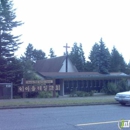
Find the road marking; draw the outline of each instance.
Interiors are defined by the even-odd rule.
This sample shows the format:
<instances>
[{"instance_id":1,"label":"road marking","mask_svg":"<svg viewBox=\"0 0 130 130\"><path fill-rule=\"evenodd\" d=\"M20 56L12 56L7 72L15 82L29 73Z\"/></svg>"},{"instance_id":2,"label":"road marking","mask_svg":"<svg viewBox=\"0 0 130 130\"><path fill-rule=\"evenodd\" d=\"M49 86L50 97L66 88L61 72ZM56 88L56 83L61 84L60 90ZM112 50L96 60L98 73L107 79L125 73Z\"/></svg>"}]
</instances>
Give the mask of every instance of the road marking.
<instances>
[{"instance_id":1,"label":"road marking","mask_svg":"<svg viewBox=\"0 0 130 130\"><path fill-rule=\"evenodd\" d=\"M118 123L119 121L120 120L116 121L112 121L100 122L90 123L80 124L75 125L77 126L83 126L96 125L105 124Z\"/></svg>"}]
</instances>

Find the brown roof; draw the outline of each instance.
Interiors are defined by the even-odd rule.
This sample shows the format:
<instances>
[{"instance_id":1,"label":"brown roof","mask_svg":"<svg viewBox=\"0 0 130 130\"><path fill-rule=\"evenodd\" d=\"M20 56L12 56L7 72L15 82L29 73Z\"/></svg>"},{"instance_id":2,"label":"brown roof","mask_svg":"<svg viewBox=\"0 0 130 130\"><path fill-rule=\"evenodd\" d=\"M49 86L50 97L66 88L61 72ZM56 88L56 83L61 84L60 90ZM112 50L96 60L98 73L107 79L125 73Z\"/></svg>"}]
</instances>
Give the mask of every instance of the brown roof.
<instances>
[{"instance_id":1,"label":"brown roof","mask_svg":"<svg viewBox=\"0 0 130 130\"><path fill-rule=\"evenodd\" d=\"M61 69L63 62L64 61L66 57L64 56L60 56L62 57L56 57L48 59L40 60L37 61L34 66L35 71L40 72L59 72L60 68Z\"/></svg>"},{"instance_id":2,"label":"brown roof","mask_svg":"<svg viewBox=\"0 0 130 130\"><path fill-rule=\"evenodd\" d=\"M46 72L40 72L39 74L43 77L47 79L52 79L50 78L55 79L110 79L115 78L113 79L118 78L126 77L126 78L130 77L130 76L126 75L115 75L105 74L101 74L97 72L48 72L50 73Z\"/></svg>"},{"instance_id":3,"label":"brown roof","mask_svg":"<svg viewBox=\"0 0 130 130\"><path fill-rule=\"evenodd\" d=\"M110 75L128 75L122 72L111 72Z\"/></svg>"},{"instance_id":4,"label":"brown roof","mask_svg":"<svg viewBox=\"0 0 130 130\"><path fill-rule=\"evenodd\" d=\"M52 73L48 72L50 73L46 72L40 72L39 74L45 78L60 78L58 79L65 78L63 79L70 78L80 78L87 77L96 76L103 75L97 72L50 72Z\"/></svg>"}]
</instances>

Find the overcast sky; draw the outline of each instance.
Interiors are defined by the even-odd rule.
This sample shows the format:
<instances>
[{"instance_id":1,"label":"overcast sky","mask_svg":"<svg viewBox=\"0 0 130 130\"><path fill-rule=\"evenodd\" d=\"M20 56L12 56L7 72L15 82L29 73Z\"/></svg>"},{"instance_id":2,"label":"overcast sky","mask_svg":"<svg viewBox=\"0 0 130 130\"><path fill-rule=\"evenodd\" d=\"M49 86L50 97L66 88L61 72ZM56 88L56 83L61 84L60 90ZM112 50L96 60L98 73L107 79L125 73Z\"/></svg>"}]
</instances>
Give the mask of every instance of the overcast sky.
<instances>
[{"instance_id":1,"label":"overcast sky","mask_svg":"<svg viewBox=\"0 0 130 130\"><path fill-rule=\"evenodd\" d=\"M25 42L20 46L19 51L15 54L19 55L23 54L28 44L29 43L33 44L34 48L38 49L42 49L48 57L50 47L54 49L56 56L61 56L66 49L62 47L67 43L72 47L74 42L82 43L85 54L86 60L88 57L91 49L95 42L99 42L100 38L102 37L105 44L108 48L110 52L114 45L121 54L122 54L126 62L128 63L130 59L130 7L129 0L13 0L15 5L14 6L17 10L17 20L22 20L25 24L15 30L15 34L22 34L21 41Z\"/></svg>"}]
</instances>

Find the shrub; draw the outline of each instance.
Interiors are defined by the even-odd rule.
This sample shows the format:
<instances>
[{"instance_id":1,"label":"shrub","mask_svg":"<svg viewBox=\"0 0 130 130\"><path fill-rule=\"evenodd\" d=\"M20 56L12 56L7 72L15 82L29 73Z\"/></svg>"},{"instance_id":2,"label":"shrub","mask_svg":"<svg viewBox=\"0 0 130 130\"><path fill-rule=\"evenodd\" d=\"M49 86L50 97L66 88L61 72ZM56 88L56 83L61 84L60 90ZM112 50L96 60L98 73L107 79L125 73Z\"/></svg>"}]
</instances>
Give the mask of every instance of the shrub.
<instances>
[{"instance_id":1,"label":"shrub","mask_svg":"<svg viewBox=\"0 0 130 130\"><path fill-rule=\"evenodd\" d=\"M108 92L106 93L114 95L115 94L120 91L119 90L119 89L117 85L113 83L109 83L107 84Z\"/></svg>"},{"instance_id":2,"label":"shrub","mask_svg":"<svg viewBox=\"0 0 130 130\"><path fill-rule=\"evenodd\" d=\"M13 99L18 99L23 98L19 95L15 96L13 96Z\"/></svg>"},{"instance_id":3,"label":"shrub","mask_svg":"<svg viewBox=\"0 0 130 130\"><path fill-rule=\"evenodd\" d=\"M120 92L126 91L130 90L130 87L129 87L126 79L123 79L119 81L118 86Z\"/></svg>"},{"instance_id":4,"label":"shrub","mask_svg":"<svg viewBox=\"0 0 130 130\"><path fill-rule=\"evenodd\" d=\"M93 96L93 92L92 91L88 92L82 91L72 91L74 92L70 93L70 97L82 97Z\"/></svg>"},{"instance_id":5,"label":"shrub","mask_svg":"<svg viewBox=\"0 0 130 130\"><path fill-rule=\"evenodd\" d=\"M53 92L51 91L41 91L43 92L39 92L38 97L39 98L52 98L53 96ZM56 93L56 97L59 97L59 95L57 91Z\"/></svg>"},{"instance_id":6,"label":"shrub","mask_svg":"<svg viewBox=\"0 0 130 130\"><path fill-rule=\"evenodd\" d=\"M105 86L103 87L102 91L106 93L106 94L113 95L119 92L128 91L130 88L127 83L127 80L123 79L121 80L116 84L114 83L109 83Z\"/></svg>"},{"instance_id":7,"label":"shrub","mask_svg":"<svg viewBox=\"0 0 130 130\"><path fill-rule=\"evenodd\" d=\"M71 92L69 96L72 97L77 97L76 91L72 91L74 92Z\"/></svg>"}]
</instances>

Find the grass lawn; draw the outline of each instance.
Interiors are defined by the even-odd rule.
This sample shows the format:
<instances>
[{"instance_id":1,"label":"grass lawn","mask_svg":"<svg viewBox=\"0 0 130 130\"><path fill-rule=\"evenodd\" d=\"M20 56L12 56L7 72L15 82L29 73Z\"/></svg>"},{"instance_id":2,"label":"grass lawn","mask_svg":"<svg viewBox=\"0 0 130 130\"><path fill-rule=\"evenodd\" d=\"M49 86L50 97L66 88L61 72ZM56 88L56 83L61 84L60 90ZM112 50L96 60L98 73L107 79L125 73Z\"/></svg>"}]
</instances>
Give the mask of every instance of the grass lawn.
<instances>
[{"instance_id":1,"label":"grass lawn","mask_svg":"<svg viewBox=\"0 0 130 130\"><path fill-rule=\"evenodd\" d=\"M44 106L42 107L51 106L63 106L78 105L82 105L99 104L104 104L117 103L114 98L114 96L110 96L104 95L103 96L99 96L85 97L67 97L51 98L36 98L26 99L28 98L24 99L8 99L0 100L0 105L1 109L3 107L31 107Z\"/></svg>"}]
</instances>

